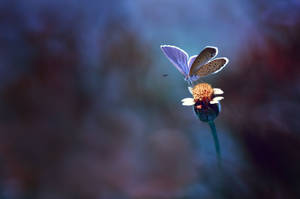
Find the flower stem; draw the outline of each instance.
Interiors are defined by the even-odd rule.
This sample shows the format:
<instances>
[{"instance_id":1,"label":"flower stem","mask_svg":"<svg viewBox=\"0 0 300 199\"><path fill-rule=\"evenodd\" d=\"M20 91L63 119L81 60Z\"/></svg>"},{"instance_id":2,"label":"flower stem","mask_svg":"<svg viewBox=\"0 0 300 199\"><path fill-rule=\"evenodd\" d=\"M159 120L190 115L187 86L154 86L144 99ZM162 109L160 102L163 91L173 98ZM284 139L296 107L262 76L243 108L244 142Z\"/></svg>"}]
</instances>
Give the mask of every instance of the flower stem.
<instances>
[{"instance_id":1,"label":"flower stem","mask_svg":"<svg viewBox=\"0 0 300 199\"><path fill-rule=\"evenodd\" d=\"M216 151L218 160L219 164L221 160L221 158L220 146L217 133L216 128L214 122L215 121L210 121L208 122L211 130L214 141Z\"/></svg>"}]
</instances>

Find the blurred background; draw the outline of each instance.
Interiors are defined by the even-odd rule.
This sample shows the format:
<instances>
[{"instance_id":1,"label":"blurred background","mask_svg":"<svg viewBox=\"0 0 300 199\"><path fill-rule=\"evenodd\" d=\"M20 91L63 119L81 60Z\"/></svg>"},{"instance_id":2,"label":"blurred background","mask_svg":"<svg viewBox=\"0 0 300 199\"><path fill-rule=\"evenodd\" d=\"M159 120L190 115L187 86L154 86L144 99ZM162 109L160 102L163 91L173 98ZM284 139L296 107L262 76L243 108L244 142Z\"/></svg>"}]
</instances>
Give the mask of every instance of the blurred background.
<instances>
[{"instance_id":1,"label":"blurred background","mask_svg":"<svg viewBox=\"0 0 300 199\"><path fill-rule=\"evenodd\" d=\"M153 199L270 198L275 199L300 198L300 114L300 2L296 0L185 0L88 0L84 1L76 0L1 0L0 5L0 198L7 199ZM197 54L207 45L218 46L220 56L227 56L231 61L222 72L203 79L214 87L221 88L225 91L221 114L215 121L219 135L222 157L222 169L218 167L213 141L208 125L199 121L191 108L181 106L180 99L190 96L182 76L165 57L159 48L161 44L177 45L192 55Z\"/></svg>"}]
</instances>

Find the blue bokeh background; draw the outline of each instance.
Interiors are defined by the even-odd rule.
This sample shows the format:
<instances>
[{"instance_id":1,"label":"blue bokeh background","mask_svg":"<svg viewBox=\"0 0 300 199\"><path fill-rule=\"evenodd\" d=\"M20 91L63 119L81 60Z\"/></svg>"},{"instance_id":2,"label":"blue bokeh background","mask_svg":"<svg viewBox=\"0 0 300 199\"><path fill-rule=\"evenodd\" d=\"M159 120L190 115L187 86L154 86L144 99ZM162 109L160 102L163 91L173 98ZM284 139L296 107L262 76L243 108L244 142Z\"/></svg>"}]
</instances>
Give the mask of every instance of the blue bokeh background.
<instances>
[{"instance_id":1,"label":"blue bokeh background","mask_svg":"<svg viewBox=\"0 0 300 199\"><path fill-rule=\"evenodd\" d=\"M300 4L298 0L226 0L143 0L85 0L1 0L0 5L0 198L9 199L53 198L116 199L139 199L250 198L299 198L300 152L299 122L300 102ZM228 57L230 62L224 70L202 80L224 90L224 98L222 102L222 111L216 121L222 153L222 168L218 166L214 145L208 125L199 121L191 108L181 106L180 100L190 95L182 76L165 57L159 48L161 44L177 45L192 55L197 54L207 45L218 46L220 56Z\"/></svg>"}]
</instances>

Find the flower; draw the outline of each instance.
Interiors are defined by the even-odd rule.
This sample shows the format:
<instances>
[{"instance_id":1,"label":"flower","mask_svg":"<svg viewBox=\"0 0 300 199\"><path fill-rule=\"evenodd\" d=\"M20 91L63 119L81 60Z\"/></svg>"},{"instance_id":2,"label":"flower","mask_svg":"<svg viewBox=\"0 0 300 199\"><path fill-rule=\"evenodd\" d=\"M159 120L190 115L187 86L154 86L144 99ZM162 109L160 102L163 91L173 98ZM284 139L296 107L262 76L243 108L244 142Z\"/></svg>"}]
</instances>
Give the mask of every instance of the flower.
<instances>
[{"instance_id":1,"label":"flower","mask_svg":"<svg viewBox=\"0 0 300 199\"><path fill-rule=\"evenodd\" d=\"M188 88L190 92L193 96L193 98L185 98L181 100L183 106L194 106L194 111L201 121L207 122L212 121L217 117L221 109L221 107L219 101L220 101L225 98L221 96L218 96L224 93L220 88L212 88L210 84L204 83L200 83L198 84L192 88L193 87L188 87Z\"/></svg>"}]
</instances>

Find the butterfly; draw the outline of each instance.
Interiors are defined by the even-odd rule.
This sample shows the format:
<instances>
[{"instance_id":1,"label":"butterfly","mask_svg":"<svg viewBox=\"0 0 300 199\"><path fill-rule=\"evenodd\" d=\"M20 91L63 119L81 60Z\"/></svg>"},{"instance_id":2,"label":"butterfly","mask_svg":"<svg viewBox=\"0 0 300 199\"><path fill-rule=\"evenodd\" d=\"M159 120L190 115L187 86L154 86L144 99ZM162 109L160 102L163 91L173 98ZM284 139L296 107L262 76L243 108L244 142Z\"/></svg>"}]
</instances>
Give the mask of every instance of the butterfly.
<instances>
[{"instance_id":1,"label":"butterfly","mask_svg":"<svg viewBox=\"0 0 300 199\"><path fill-rule=\"evenodd\" d=\"M170 61L179 71L181 73L185 76L185 80L191 83L198 80L201 77L208 76L206 75L214 74L220 71L228 64L229 60L225 57L215 58L218 53L218 48L211 46L207 46L197 55L189 57L187 53L183 50L178 47L169 45L161 45L160 47L165 55Z\"/></svg>"}]
</instances>

